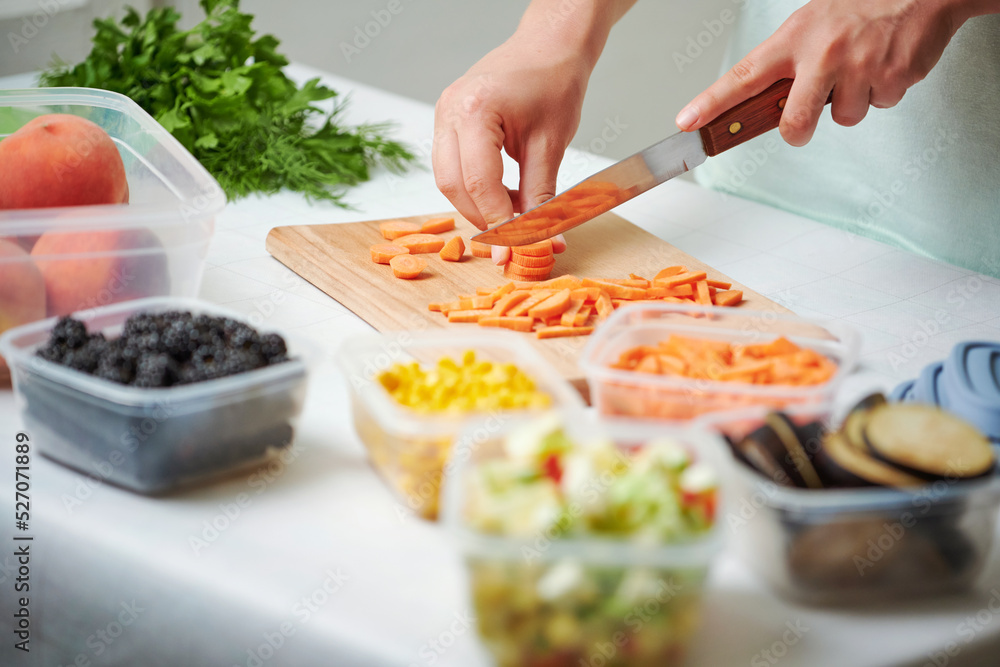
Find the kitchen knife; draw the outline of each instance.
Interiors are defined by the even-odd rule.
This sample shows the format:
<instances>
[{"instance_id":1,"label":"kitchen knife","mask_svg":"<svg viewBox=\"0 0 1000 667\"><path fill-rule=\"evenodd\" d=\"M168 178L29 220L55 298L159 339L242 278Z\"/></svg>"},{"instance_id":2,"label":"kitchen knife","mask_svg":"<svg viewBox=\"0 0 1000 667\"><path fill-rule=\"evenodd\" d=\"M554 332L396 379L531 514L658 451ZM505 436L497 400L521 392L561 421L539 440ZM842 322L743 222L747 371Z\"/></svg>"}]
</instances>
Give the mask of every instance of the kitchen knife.
<instances>
[{"instance_id":1,"label":"kitchen knife","mask_svg":"<svg viewBox=\"0 0 1000 667\"><path fill-rule=\"evenodd\" d=\"M658 185L703 163L707 157L714 156L777 127L793 80L783 78L758 95L745 101L725 112L696 132L679 132L597 173L536 207L473 237L476 241L501 246L524 245L546 239L573 228Z\"/></svg>"}]
</instances>

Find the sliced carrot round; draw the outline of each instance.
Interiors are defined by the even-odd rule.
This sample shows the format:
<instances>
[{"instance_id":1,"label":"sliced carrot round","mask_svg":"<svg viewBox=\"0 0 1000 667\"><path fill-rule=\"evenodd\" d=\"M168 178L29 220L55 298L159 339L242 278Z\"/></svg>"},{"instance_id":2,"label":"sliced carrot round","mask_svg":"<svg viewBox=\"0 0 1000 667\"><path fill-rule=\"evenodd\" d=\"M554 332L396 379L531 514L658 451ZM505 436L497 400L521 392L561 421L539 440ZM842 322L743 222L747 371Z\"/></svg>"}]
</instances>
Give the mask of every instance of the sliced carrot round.
<instances>
[{"instance_id":1,"label":"sliced carrot round","mask_svg":"<svg viewBox=\"0 0 1000 667\"><path fill-rule=\"evenodd\" d=\"M396 240L396 244L408 248L411 254L416 254L438 252L445 246L445 240L430 234L417 233L401 237Z\"/></svg>"},{"instance_id":2,"label":"sliced carrot round","mask_svg":"<svg viewBox=\"0 0 1000 667\"><path fill-rule=\"evenodd\" d=\"M393 220L380 223L379 229L383 237L388 240L394 240L403 236L419 233L421 229L420 226L414 223L400 220Z\"/></svg>"},{"instance_id":3,"label":"sliced carrot round","mask_svg":"<svg viewBox=\"0 0 1000 667\"><path fill-rule=\"evenodd\" d=\"M442 260L455 262L460 261L464 255L465 247L463 239L459 236L455 236L446 242L438 253Z\"/></svg>"},{"instance_id":4,"label":"sliced carrot round","mask_svg":"<svg viewBox=\"0 0 1000 667\"><path fill-rule=\"evenodd\" d=\"M548 256L553 254L553 246L550 239L546 239L542 241L526 245L512 247L512 253L524 256Z\"/></svg>"},{"instance_id":5,"label":"sliced carrot round","mask_svg":"<svg viewBox=\"0 0 1000 667\"><path fill-rule=\"evenodd\" d=\"M473 256L483 258L491 258L491 252L492 246L488 244L482 243L474 240L470 240L470 248Z\"/></svg>"},{"instance_id":6,"label":"sliced carrot round","mask_svg":"<svg viewBox=\"0 0 1000 667\"><path fill-rule=\"evenodd\" d=\"M510 262L520 267L531 268L540 268L550 266L554 261L552 255L540 256L536 256L512 254Z\"/></svg>"},{"instance_id":7,"label":"sliced carrot round","mask_svg":"<svg viewBox=\"0 0 1000 667\"><path fill-rule=\"evenodd\" d=\"M455 226L454 218L446 218L442 217L430 219L422 223L419 232L424 233L436 234L453 230Z\"/></svg>"},{"instance_id":8,"label":"sliced carrot round","mask_svg":"<svg viewBox=\"0 0 1000 667\"><path fill-rule=\"evenodd\" d=\"M396 256L410 253L409 249L398 245L386 243L384 244L376 244L370 247L372 261L379 264L389 264L391 259Z\"/></svg>"},{"instance_id":9,"label":"sliced carrot round","mask_svg":"<svg viewBox=\"0 0 1000 667\"><path fill-rule=\"evenodd\" d=\"M544 280L548 278L555 263L554 260L546 266L534 268L524 267L511 263L507 263L504 268L504 276L509 279L516 280L535 281Z\"/></svg>"},{"instance_id":10,"label":"sliced carrot round","mask_svg":"<svg viewBox=\"0 0 1000 667\"><path fill-rule=\"evenodd\" d=\"M389 263L395 277L402 279L416 279L426 267L428 263L423 258L415 257L406 253L405 255L398 255L392 258Z\"/></svg>"}]
</instances>

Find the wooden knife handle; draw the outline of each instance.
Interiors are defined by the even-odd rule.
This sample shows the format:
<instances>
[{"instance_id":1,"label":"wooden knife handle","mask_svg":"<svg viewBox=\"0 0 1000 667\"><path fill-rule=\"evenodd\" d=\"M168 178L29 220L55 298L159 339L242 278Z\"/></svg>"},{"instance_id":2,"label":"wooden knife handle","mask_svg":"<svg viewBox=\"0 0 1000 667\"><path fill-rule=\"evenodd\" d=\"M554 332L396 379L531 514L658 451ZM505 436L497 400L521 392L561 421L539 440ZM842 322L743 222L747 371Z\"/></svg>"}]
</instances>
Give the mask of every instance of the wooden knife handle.
<instances>
[{"instance_id":1,"label":"wooden knife handle","mask_svg":"<svg viewBox=\"0 0 1000 667\"><path fill-rule=\"evenodd\" d=\"M733 107L699 130L707 156L714 156L760 135L778 126L784 105L794 80L786 78L776 82L763 92ZM831 94L827 104L833 99Z\"/></svg>"}]
</instances>

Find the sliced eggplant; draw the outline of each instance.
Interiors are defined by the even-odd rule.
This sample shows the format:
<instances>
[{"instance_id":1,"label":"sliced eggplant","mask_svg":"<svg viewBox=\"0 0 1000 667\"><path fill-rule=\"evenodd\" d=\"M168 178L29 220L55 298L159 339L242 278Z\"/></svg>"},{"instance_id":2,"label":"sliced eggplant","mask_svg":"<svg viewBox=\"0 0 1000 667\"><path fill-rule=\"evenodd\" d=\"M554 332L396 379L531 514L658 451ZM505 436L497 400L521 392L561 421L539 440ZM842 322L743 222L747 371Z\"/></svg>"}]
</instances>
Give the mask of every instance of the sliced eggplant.
<instances>
[{"instance_id":1,"label":"sliced eggplant","mask_svg":"<svg viewBox=\"0 0 1000 667\"><path fill-rule=\"evenodd\" d=\"M765 424L747 435L738 443L737 448L743 459L760 472L776 483L788 486L804 487L805 483L795 467L786 461L787 452L784 447L780 438L769 425Z\"/></svg>"},{"instance_id":2,"label":"sliced eggplant","mask_svg":"<svg viewBox=\"0 0 1000 667\"><path fill-rule=\"evenodd\" d=\"M963 420L937 407L914 403L886 405L871 411L863 427L862 437L873 456L909 474L927 478L970 479L989 474L995 467L995 456L988 440L974 427Z\"/></svg>"},{"instance_id":3,"label":"sliced eggplant","mask_svg":"<svg viewBox=\"0 0 1000 667\"><path fill-rule=\"evenodd\" d=\"M880 392L875 392L858 401L851 410L852 413L858 411L867 411L888 403L886 396Z\"/></svg>"},{"instance_id":4,"label":"sliced eggplant","mask_svg":"<svg viewBox=\"0 0 1000 667\"><path fill-rule=\"evenodd\" d=\"M848 442L846 435L841 431L827 436L817 462L829 486L848 487L870 486L909 487L926 485L926 480L907 473L858 449Z\"/></svg>"},{"instance_id":5,"label":"sliced eggplant","mask_svg":"<svg viewBox=\"0 0 1000 667\"><path fill-rule=\"evenodd\" d=\"M812 463L808 454L799 438L799 434L794 424L782 413L770 413L766 418L766 423L777 436L786 453L783 458L786 464L785 468L794 468L806 487L811 488L822 488L823 485L817 472Z\"/></svg>"}]
</instances>

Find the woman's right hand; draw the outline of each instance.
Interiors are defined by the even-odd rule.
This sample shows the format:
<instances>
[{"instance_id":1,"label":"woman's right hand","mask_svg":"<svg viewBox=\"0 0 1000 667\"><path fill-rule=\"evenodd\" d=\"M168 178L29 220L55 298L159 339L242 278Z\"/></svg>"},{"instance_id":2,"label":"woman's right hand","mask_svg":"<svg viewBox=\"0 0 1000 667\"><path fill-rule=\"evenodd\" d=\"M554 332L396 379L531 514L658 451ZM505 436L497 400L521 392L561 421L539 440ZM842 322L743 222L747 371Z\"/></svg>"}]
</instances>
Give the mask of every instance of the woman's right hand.
<instances>
[{"instance_id":1,"label":"woman's right hand","mask_svg":"<svg viewBox=\"0 0 1000 667\"><path fill-rule=\"evenodd\" d=\"M483 230L537 205L555 195L557 171L565 151L577 129L588 80L613 23L634 1L581 0L571 16L561 18L553 13L560 5L550 0L534 0L513 36L488 54L443 92L436 105L432 161L437 186L465 218ZM519 189L510 192L503 184L502 148L519 164ZM494 246L494 261L506 260L505 249ZM621 5L614 12L609 5Z\"/></svg>"}]
</instances>

